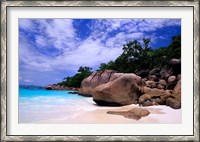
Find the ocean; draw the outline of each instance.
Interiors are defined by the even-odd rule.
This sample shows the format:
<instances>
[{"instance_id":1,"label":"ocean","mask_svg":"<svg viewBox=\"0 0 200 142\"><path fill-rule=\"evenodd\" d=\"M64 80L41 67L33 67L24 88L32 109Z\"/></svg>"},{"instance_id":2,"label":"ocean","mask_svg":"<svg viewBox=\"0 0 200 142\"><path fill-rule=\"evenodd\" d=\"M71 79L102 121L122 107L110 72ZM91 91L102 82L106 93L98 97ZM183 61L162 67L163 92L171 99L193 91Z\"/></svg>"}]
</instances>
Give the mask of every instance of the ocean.
<instances>
[{"instance_id":1,"label":"ocean","mask_svg":"<svg viewBox=\"0 0 200 142\"><path fill-rule=\"evenodd\" d=\"M92 98L85 97L75 94L68 94L73 90L47 90L37 87L28 87L30 88L19 87L19 123L40 123L40 122L52 119L61 119L72 118L77 116L86 111L94 110L95 103L92 100Z\"/></svg>"}]
</instances>

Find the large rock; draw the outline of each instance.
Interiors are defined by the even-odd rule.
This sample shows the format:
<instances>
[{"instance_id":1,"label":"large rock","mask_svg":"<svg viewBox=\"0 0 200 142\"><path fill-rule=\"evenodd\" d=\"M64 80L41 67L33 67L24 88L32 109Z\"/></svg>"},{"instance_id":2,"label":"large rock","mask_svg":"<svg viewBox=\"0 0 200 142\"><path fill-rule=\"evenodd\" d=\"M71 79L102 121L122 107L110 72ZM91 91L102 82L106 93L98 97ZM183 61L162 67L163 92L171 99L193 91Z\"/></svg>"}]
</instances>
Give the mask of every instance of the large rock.
<instances>
[{"instance_id":1,"label":"large rock","mask_svg":"<svg viewBox=\"0 0 200 142\"><path fill-rule=\"evenodd\" d=\"M125 74L123 73L113 73L112 76L111 76L109 81L113 81L118 78L122 76L123 75Z\"/></svg>"},{"instance_id":2,"label":"large rock","mask_svg":"<svg viewBox=\"0 0 200 142\"><path fill-rule=\"evenodd\" d=\"M94 89L92 95L93 99L98 105L115 106L126 105L131 104L138 100L138 99L141 94L140 90L138 85L141 83L141 77L138 76L134 74L125 74L120 77L116 79L113 81L100 85L95 88Z\"/></svg>"},{"instance_id":3,"label":"large rock","mask_svg":"<svg viewBox=\"0 0 200 142\"><path fill-rule=\"evenodd\" d=\"M120 75L118 74L114 76L113 75L115 72L116 74L116 71L110 70L106 70L104 71L100 71L92 73L93 74L83 80L81 84L81 87L79 93L84 96L92 96L92 93L93 89L99 85L109 82L112 77L112 81L113 80L117 79Z\"/></svg>"},{"instance_id":4,"label":"large rock","mask_svg":"<svg viewBox=\"0 0 200 142\"><path fill-rule=\"evenodd\" d=\"M103 84L113 81L122 76L126 74L124 73L117 73L116 71L112 70L104 70L106 71L101 71L95 72L91 75L83 80L81 84L81 88L79 90L79 94L85 96L92 97L92 92L94 88L102 84ZM141 81L141 79L137 80L140 81Z\"/></svg>"}]
</instances>

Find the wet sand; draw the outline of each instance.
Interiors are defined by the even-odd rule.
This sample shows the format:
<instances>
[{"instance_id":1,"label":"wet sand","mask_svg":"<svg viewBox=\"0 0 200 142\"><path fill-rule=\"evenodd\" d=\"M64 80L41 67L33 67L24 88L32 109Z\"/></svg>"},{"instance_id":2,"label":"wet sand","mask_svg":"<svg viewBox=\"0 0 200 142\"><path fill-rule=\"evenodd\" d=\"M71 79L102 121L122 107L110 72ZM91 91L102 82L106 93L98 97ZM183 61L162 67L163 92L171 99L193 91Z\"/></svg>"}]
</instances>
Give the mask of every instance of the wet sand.
<instances>
[{"instance_id":1,"label":"wet sand","mask_svg":"<svg viewBox=\"0 0 200 142\"><path fill-rule=\"evenodd\" d=\"M60 124L180 124L182 121L182 113L181 109L173 109L167 106L162 105L156 106L142 107L141 108L148 110L150 113L149 115L141 118L142 119L136 120L123 117L125 116L119 115L107 114L107 111L126 111L135 107L139 108L140 106L132 104L132 105L125 106L119 107L105 107L95 106L96 109L94 110L81 112L81 113L72 117L65 116L67 117L60 119L52 119L36 122L33 123Z\"/></svg>"}]
</instances>

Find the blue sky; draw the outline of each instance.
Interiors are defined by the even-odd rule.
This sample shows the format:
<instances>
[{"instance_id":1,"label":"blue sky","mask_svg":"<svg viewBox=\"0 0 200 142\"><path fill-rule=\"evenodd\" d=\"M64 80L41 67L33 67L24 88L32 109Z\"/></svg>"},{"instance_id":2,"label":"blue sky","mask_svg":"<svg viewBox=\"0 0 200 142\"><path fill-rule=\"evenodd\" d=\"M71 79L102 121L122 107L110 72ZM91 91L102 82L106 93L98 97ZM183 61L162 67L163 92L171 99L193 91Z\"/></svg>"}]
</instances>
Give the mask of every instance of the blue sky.
<instances>
[{"instance_id":1,"label":"blue sky","mask_svg":"<svg viewBox=\"0 0 200 142\"><path fill-rule=\"evenodd\" d=\"M141 41L142 37L150 38L151 42L150 46L154 49L164 46L168 46L171 41L171 38L176 35L181 34L181 19L19 19L19 83L25 85L38 85L42 86L55 83L62 81L64 77L71 76L77 73L78 68L81 66L86 66L90 67L95 71L101 63L106 63L111 60L115 60L122 52L122 46L128 42L133 40L137 40Z\"/></svg>"}]
</instances>

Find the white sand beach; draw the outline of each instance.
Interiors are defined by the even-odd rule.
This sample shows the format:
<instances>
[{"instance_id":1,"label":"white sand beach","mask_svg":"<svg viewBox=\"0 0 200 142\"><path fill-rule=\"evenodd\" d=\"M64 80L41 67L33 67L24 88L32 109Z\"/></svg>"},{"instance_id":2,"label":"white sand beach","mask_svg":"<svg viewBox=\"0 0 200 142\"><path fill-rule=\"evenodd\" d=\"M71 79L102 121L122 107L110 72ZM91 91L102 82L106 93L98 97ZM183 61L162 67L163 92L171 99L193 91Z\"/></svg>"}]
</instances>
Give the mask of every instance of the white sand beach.
<instances>
[{"instance_id":1,"label":"white sand beach","mask_svg":"<svg viewBox=\"0 0 200 142\"><path fill-rule=\"evenodd\" d=\"M107 111L126 111L131 109L135 107L140 107L139 105L133 105L135 104L125 106L117 107L104 107L98 106L93 102L91 98L87 98L87 103L90 103L90 106L86 106L91 108L89 109L83 109L79 112L74 112L74 115L70 115L66 114L66 117L62 118L55 119L51 119L40 121L34 122L32 123L55 124L131 124L129 123L136 124L147 124L145 123L154 124L180 124L182 121L182 113L181 109L173 109L169 107L164 105L162 107L161 105L157 106L141 107L142 108L147 109L150 113L149 115L138 120L136 120L123 117L125 116L119 115L107 114Z\"/></svg>"}]
</instances>

